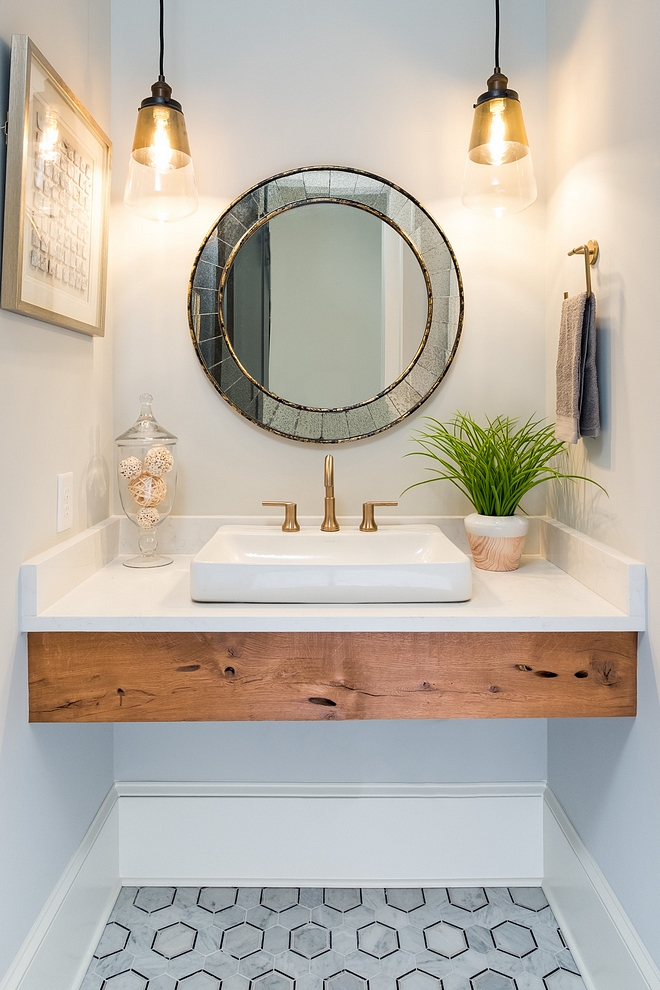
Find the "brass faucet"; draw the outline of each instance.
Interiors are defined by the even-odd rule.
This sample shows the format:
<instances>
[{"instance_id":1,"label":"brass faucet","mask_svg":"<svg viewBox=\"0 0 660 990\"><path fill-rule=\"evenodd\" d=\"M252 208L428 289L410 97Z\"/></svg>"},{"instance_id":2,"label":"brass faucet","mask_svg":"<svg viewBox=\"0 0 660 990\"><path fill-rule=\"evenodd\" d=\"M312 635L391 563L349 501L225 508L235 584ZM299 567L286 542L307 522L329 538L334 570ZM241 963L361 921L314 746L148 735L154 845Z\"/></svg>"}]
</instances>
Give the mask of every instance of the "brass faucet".
<instances>
[{"instance_id":1,"label":"brass faucet","mask_svg":"<svg viewBox=\"0 0 660 990\"><path fill-rule=\"evenodd\" d=\"M324 484L325 488L324 509L324 518L321 527L321 531L326 532L335 532L340 530L336 517L335 510L334 481L334 461L332 455L327 455L325 459L324 472Z\"/></svg>"}]
</instances>

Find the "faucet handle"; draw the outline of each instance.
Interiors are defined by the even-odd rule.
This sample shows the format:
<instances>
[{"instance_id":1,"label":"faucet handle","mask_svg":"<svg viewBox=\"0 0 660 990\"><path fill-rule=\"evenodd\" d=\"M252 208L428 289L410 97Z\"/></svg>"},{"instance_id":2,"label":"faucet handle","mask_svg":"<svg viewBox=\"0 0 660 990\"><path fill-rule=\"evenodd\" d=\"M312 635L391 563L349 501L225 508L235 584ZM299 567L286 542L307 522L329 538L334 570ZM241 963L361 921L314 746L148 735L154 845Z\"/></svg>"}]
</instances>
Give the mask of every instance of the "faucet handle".
<instances>
[{"instance_id":1,"label":"faucet handle","mask_svg":"<svg viewBox=\"0 0 660 990\"><path fill-rule=\"evenodd\" d=\"M363 503L362 521L359 528L361 532L373 532L377 531L378 527L375 521L374 514L374 507L379 506L398 506L398 502L394 501L368 501Z\"/></svg>"},{"instance_id":2,"label":"faucet handle","mask_svg":"<svg viewBox=\"0 0 660 990\"><path fill-rule=\"evenodd\" d=\"M297 504L294 502L280 501L263 501L262 506L281 506L285 508L285 518L281 528L283 532L300 532L300 526L297 520Z\"/></svg>"}]
</instances>

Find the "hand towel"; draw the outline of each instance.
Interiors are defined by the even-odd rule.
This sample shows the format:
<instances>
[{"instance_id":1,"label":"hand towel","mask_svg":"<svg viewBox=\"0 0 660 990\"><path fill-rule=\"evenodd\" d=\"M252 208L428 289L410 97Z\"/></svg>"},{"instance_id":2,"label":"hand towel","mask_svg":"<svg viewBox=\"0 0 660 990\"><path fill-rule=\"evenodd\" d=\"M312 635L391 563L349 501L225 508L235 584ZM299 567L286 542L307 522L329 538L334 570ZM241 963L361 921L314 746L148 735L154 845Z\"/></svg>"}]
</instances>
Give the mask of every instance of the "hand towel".
<instances>
[{"instance_id":1,"label":"hand towel","mask_svg":"<svg viewBox=\"0 0 660 990\"><path fill-rule=\"evenodd\" d=\"M596 365L597 335L595 320L596 310L595 297L592 293L587 300L583 324L583 334L586 339L583 346L584 361L582 379L579 432L582 437L597 437L600 433L600 414L597 369Z\"/></svg>"},{"instance_id":2,"label":"hand towel","mask_svg":"<svg viewBox=\"0 0 660 990\"><path fill-rule=\"evenodd\" d=\"M596 356L595 298L585 292L563 301L556 374L557 405L556 410L556 438L574 444L583 436L598 436L600 427Z\"/></svg>"}]
</instances>

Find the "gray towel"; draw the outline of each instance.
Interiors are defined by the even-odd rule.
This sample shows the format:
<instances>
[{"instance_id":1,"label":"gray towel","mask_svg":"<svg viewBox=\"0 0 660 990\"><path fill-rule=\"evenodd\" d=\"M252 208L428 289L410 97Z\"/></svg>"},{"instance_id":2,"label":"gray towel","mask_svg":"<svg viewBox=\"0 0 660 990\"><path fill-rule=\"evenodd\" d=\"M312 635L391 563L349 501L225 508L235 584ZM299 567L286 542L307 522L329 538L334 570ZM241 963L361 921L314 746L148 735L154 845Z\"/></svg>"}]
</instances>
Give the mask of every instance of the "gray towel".
<instances>
[{"instance_id":1,"label":"gray towel","mask_svg":"<svg viewBox=\"0 0 660 990\"><path fill-rule=\"evenodd\" d=\"M583 345L584 359L580 408L580 421L579 428L581 437L597 437L600 433L600 413L598 383L596 361L597 343L596 318L596 302L593 292L589 297L586 304L583 326L583 338L587 337Z\"/></svg>"},{"instance_id":2,"label":"gray towel","mask_svg":"<svg viewBox=\"0 0 660 990\"><path fill-rule=\"evenodd\" d=\"M597 437L600 432L599 402L596 361L595 296L582 293L563 302L556 375L557 406L556 411L556 435L558 439L574 444L583 436Z\"/></svg>"}]
</instances>

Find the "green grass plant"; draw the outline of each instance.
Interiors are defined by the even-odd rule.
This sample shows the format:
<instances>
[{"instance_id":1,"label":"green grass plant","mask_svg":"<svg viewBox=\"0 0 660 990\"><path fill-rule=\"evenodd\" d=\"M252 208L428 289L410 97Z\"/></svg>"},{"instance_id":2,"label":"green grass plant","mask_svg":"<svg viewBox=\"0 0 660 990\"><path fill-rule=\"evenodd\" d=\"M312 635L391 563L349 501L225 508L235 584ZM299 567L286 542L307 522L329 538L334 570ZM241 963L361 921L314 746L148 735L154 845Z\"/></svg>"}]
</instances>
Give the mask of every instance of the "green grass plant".
<instances>
[{"instance_id":1,"label":"green grass plant","mask_svg":"<svg viewBox=\"0 0 660 990\"><path fill-rule=\"evenodd\" d=\"M550 464L558 457L566 454L566 443L555 438L553 425L531 417L519 428L517 419L505 416L487 419L487 426L481 426L467 413L457 412L447 425L427 416L427 430L418 432L412 439L420 448L404 456L425 456L435 463L427 469L434 475L408 487L405 492L417 486L443 480L450 481L467 497L479 514L490 516L510 516L514 514L524 496L535 487L549 480L589 481L605 491L597 482L583 476L563 472Z\"/></svg>"}]
</instances>

